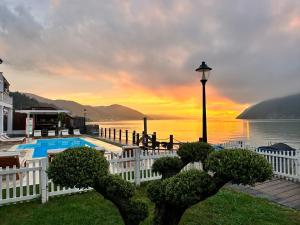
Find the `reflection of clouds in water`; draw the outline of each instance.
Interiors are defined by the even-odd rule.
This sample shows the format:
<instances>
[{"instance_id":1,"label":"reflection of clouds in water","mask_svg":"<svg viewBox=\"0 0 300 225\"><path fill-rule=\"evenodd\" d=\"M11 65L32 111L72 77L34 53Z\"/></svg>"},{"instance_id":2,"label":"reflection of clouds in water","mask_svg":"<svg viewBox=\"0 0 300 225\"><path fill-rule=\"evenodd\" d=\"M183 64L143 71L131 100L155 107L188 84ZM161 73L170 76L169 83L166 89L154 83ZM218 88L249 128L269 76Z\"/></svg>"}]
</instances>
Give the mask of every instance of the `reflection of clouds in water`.
<instances>
[{"instance_id":1,"label":"reflection of clouds in water","mask_svg":"<svg viewBox=\"0 0 300 225\"><path fill-rule=\"evenodd\" d=\"M300 120L281 120L277 121L271 120L273 121L249 121L249 131L250 135L249 140L252 145L266 145L269 143L273 144L279 142L283 142L299 149L300 147Z\"/></svg>"}]
</instances>

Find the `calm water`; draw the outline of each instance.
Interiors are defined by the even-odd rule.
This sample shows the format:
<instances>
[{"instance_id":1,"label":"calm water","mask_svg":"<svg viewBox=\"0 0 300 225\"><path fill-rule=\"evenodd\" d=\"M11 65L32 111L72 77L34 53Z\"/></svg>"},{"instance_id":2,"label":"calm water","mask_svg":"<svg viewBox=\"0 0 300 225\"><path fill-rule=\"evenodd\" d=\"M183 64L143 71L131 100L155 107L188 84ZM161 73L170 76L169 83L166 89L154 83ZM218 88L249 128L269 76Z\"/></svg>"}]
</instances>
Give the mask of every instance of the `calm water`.
<instances>
[{"instance_id":1,"label":"calm water","mask_svg":"<svg viewBox=\"0 0 300 225\"><path fill-rule=\"evenodd\" d=\"M208 139L210 143L220 143L232 140L243 140L252 146L257 147L263 145L267 145L270 143L284 142L300 150L300 120L257 120L253 121L239 120L228 120L226 121L208 121ZM148 133L157 132L158 139L167 139L171 133L173 134L175 139L181 141L192 141L197 140L202 134L202 126L201 121L197 120L148 120ZM106 122L100 122L100 127L114 128L123 130L128 129L130 133L134 130L141 132L143 129L143 121L128 121Z\"/></svg>"}]
</instances>

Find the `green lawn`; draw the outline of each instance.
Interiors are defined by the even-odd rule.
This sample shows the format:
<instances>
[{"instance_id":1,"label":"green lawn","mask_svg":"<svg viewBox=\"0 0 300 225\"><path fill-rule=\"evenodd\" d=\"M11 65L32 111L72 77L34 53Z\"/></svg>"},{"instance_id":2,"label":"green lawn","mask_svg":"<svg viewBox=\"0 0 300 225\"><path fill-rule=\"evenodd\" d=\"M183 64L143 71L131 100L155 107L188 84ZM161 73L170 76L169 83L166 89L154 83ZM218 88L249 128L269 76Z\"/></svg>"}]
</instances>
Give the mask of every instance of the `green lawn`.
<instances>
[{"instance_id":1,"label":"green lawn","mask_svg":"<svg viewBox=\"0 0 300 225\"><path fill-rule=\"evenodd\" d=\"M112 203L106 200L100 195L94 192L53 198L46 204L42 205L38 201L0 207L0 224L4 225L97 225L123 224L117 210ZM281 207L271 203L263 199L254 198L245 194L226 189L224 189L215 196L201 203L194 206L186 212L181 222L182 225L197 225L201 224L206 225L216 224L229 225L269 225L273 224L282 225L300 225L300 212ZM151 224L152 214L154 207L145 194L145 186L142 186L137 192L136 198L141 198L148 202L150 207L150 216L142 225Z\"/></svg>"}]
</instances>

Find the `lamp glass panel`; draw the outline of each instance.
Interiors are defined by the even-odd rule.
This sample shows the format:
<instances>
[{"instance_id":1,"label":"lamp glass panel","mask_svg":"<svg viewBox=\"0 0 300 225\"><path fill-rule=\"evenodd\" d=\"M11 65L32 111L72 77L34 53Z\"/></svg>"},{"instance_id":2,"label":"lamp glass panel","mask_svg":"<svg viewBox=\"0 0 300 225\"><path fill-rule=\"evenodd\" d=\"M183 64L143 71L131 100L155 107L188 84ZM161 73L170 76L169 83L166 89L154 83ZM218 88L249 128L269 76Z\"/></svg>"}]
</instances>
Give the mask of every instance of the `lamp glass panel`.
<instances>
[{"instance_id":1,"label":"lamp glass panel","mask_svg":"<svg viewBox=\"0 0 300 225\"><path fill-rule=\"evenodd\" d=\"M202 71L200 72L202 73L201 80L208 80L210 75L210 70L204 70L206 71Z\"/></svg>"}]
</instances>

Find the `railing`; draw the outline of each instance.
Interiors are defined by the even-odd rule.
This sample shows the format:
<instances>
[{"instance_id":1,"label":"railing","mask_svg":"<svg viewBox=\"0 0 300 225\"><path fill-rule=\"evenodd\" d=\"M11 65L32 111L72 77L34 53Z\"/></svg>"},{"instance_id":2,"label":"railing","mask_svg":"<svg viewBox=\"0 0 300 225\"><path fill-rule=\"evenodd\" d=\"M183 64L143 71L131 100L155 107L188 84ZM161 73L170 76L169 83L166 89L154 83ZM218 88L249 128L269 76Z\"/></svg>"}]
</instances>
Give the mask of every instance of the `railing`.
<instances>
[{"instance_id":1,"label":"railing","mask_svg":"<svg viewBox=\"0 0 300 225\"><path fill-rule=\"evenodd\" d=\"M41 197L43 203L48 201L48 198L52 196L68 194L79 192L87 191L92 189L63 188L56 185L50 180L48 179L46 171L48 166L48 158L43 158L43 159L28 161L26 163L26 167L16 168L17 167L0 169L0 205L30 200ZM176 152L170 151L153 151L141 150L139 147L130 147L124 148L122 155L108 154L105 155L107 159L110 163L109 167L111 174L119 174L124 179L128 181L133 182L138 185L142 182L161 178L161 176L156 173L152 172L152 164L157 159L164 156L176 156Z\"/></svg>"},{"instance_id":2,"label":"railing","mask_svg":"<svg viewBox=\"0 0 300 225\"><path fill-rule=\"evenodd\" d=\"M263 155L272 166L274 175L278 176L278 177L296 181L300 181L300 150L294 151L296 150L284 151L275 151L259 149L254 150L259 154Z\"/></svg>"},{"instance_id":3,"label":"railing","mask_svg":"<svg viewBox=\"0 0 300 225\"><path fill-rule=\"evenodd\" d=\"M179 141L175 139L173 135L169 135L169 137L163 139L159 139L157 136L156 131L151 134L145 134L144 132L140 133L134 130L131 133L128 129L124 130L112 128L100 128L99 135L99 137L105 140L122 145L126 145L130 144L140 146L144 149L168 150L177 149L182 142Z\"/></svg>"},{"instance_id":4,"label":"railing","mask_svg":"<svg viewBox=\"0 0 300 225\"><path fill-rule=\"evenodd\" d=\"M0 95L0 101L5 103L11 105L13 104L13 100L11 96L8 96L10 95L4 92L3 91Z\"/></svg>"}]
</instances>

